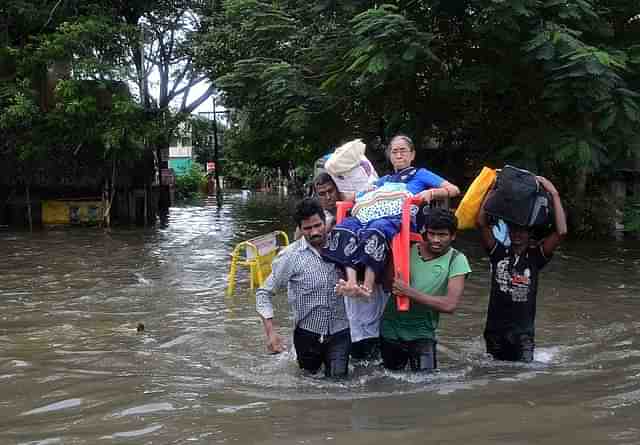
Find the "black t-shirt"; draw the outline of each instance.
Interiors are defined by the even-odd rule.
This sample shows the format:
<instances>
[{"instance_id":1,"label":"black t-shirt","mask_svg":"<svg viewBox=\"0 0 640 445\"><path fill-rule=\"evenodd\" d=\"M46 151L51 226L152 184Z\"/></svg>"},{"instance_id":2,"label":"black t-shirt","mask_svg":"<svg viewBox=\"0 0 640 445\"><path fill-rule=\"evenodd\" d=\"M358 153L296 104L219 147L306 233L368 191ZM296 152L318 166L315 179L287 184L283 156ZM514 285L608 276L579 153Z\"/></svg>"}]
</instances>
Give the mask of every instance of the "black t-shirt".
<instances>
[{"instance_id":1,"label":"black t-shirt","mask_svg":"<svg viewBox=\"0 0 640 445\"><path fill-rule=\"evenodd\" d=\"M522 255L518 256L509 248L496 241L495 247L489 253L491 268L491 291L485 333L492 334L509 332L534 336L535 328L536 301L539 271L551 260L545 256L542 249L542 245L528 248Z\"/></svg>"}]
</instances>

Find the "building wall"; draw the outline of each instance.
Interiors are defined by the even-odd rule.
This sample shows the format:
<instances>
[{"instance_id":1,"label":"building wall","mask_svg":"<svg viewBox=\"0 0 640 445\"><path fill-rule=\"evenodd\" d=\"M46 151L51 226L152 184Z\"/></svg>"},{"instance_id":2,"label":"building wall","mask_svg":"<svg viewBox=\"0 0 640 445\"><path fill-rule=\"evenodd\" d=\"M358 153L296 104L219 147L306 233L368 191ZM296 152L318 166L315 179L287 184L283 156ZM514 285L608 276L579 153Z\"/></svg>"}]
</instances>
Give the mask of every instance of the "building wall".
<instances>
[{"instance_id":1,"label":"building wall","mask_svg":"<svg viewBox=\"0 0 640 445\"><path fill-rule=\"evenodd\" d=\"M176 176L182 176L188 173L191 168L193 161L190 157L183 157L179 158L169 158L169 168L174 170Z\"/></svg>"},{"instance_id":2,"label":"building wall","mask_svg":"<svg viewBox=\"0 0 640 445\"><path fill-rule=\"evenodd\" d=\"M42 203L42 224L97 224L102 222L103 214L102 201L68 200L44 200Z\"/></svg>"},{"instance_id":3,"label":"building wall","mask_svg":"<svg viewBox=\"0 0 640 445\"><path fill-rule=\"evenodd\" d=\"M188 173L193 163L192 156L193 151L192 144L192 140L190 134L191 128L184 123L179 126L178 135L173 137L170 143L169 150L169 155L168 168L174 170L176 176L182 176Z\"/></svg>"}]
</instances>

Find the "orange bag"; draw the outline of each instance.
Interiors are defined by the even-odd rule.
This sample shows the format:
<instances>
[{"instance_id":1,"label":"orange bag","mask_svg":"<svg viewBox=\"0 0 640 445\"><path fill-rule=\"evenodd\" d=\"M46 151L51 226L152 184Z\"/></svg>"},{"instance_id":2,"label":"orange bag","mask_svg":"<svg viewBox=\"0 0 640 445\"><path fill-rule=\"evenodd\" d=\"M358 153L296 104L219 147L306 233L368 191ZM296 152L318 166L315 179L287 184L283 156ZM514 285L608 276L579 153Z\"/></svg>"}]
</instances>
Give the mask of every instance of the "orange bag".
<instances>
[{"instance_id":1,"label":"orange bag","mask_svg":"<svg viewBox=\"0 0 640 445\"><path fill-rule=\"evenodd\" d=\"M458 220L458 229L461 230L475 228L476 218L485 196L496 177L496 170L484 166L482 170L474 180L462 199L455 213Z\"/></svg>"}]
</instances>

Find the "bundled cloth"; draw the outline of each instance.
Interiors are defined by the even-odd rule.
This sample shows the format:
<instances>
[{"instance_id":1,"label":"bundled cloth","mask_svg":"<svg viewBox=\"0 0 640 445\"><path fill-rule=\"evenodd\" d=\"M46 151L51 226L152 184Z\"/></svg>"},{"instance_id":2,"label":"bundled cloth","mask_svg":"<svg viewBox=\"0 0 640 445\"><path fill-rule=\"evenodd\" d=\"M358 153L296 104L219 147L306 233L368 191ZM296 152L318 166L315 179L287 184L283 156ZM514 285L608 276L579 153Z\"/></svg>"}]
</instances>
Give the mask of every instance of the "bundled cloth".
<instances>
[{"instance_id":1,"label":"bundled cloth","mask_svg":"<svg viewBox=\"0 0 640 445\"><path fill-rule=\"evenodd\" d=\"M363 192L368 190L374 182L379 179L378 175L372 164L365 156L365 145L360 139L356 139L340 146L326 160L324 167L334 180L340 192Z\"/></svg>"},{"instance_id":2,"label":"bundled cloth","mask_svg":"<svg viewBox=\"0 0 640 445\"><path fill-rule=\"evenodd\" d=\"M364 224L376 219L401 215L405 198L412 196L404 183L386 183L376 189L356 196L356 202L351 213L357 219Z\"/></svg>"}]
</instances>

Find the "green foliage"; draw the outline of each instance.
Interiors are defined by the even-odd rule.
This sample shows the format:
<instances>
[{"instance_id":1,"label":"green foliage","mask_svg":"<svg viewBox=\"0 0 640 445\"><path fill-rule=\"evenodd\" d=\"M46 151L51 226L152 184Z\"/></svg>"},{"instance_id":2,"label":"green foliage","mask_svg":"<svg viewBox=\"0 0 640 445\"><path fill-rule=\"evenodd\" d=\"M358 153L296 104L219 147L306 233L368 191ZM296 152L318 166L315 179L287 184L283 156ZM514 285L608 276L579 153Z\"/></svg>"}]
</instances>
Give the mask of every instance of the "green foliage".
<instances>
[{"instance_id":1,"label":"green foliage","mask_svg":"<svg viewBox=\"0 0 640 445\"><path fill-rule=\"evenodd\" d=\"M177 200L189 200L201 196L202 190L206 187L207 179L203 167L199 164L193 163L190 170L187 174L176 177L175 191Z\"/></svg>"},{"instance_id":2,"label":"green foliage","mask_svg":"<svg viewBox=\"0 0 640 445\"><path fill-rule=\"evenodd\" d=\"M107 160L141 159L146 146L154 147L167 138L166 124L174 124L175 118L167 112L150 113L129 93L129 81L135 68L130 54L138 54L138 20L154 11L167 10L167 5L161 1L104 2L92 1L46 2L38 6L34 2L8 0L0 10L0 54L12 69L5 71L0 68L0 152L7 161L16 166L16 176L22 181L28 181L49 157L72 160L79 156L92 160L97 168Z\"/></svg>"},{"instance_id":3,"label":"green foliage","mask_svg":"<svg viewBox=\"0 0 640 445\"><path fill-rule=\"evenodd\" d=\"M266 167L260 167L253 163L245 162L238 160L230 160L225 163L225 181L235 188L256 189L269 184L274 185L277 177L277 170Z\"/></svg>"},{"instance_id":4,"label":"green foliage","mask_svg":"<svg viewBox=\"0 0 640 445\"><path fill-rule=\"evenodd\" d=\"M623 222L624 226L624 230L628 232L640 232L640 201L631 201L627 202L624 208Z\"/></svg>"},{"instance_id":5,"label":"green foliage","mask_svg":"<svg viewBox=\"0 0 640 445\"><path fill-rule=\"evenodd\" d=\"M178 2L141 0L104 2L96 1L35 2L19 0L7 0L0 9L0 109L0 152L6 160L16 167L16 175L20 181L29 181L50 156L72 161L79 156L89 159L98 167L107 160L117 161L143 158L146 151L166 146L171 132L188 113L210 95L210 90L191 103L184 100L178 114L169 107L171 102L199 82L191 68L184 42L195 31L189 18L197 17L189 8L198 2ZM149 79L149 63L162 67L158 100L153 102L148 95L134 96L135 87ZM140 62L141 44L146 58ZM151 180L153 169L143 173Z\"/></svg>"},{"instance_id":6,"label":"green foliage","mask_svg":"<svg viewBox=\"0 0 640 445\"><path fill-rule=\"evenodd\" d=\"M400 129L414 137L419 149L435 142L442 148L432 153L455 173L461 165L512 162L548 173L559 171L579 171L585 181L601 181L617 164L640 151L640 25L638 3L630 0L512 0L390 1L382 5L360 0L325 2L230 0L216 3L209 13L206 32L196 46L199 62L223 90L228 105L238 110L237 127L230 136L236 157L271 166L313 159L347 138L363 137L374 149ZM577 194L577 206L585 198L583 180L568 185L562 194Z\"/></svg>"},{"instance_id":7,"label":"green foliage","mask_svg":"<svg viewBox=\"0 0 640 445\"><path fill-rule=\"evenodd\" d=\"M369 145L372 157L382 156L381 147L395 131L410 133L418 147L418 163L427 157L436 170L446 165L453 181L462 184L463 167L509 162L525 165L541 173L574 174L576 181L568 181L562 192L570 197L581 222L588 211L584 194L590 185L599 184L620 164L640 153L640 21L636 0L390 0L383 4L362 0L307 2L296 0L231 0L172 2L165 0L57 2L54 10L23 0L9 0L3 8L4 22L10 24L6 42L0 42L0 57L14 65L0 75L0 153L28 162L46 157L51 144L71 154L79 147L94 146L101 158L137 156L143 146L165 146L173 128L199 103L181 104L176 114L168 106L184 89L171 86L196 84L204 71L220 90L227 107L234 110L223 143L225 160L232 172L238 162L285 170L309 163L343 141L361 136ZM161 69L158 100L141 90L140 107L116 84L137 73L148 83L138 45L143 39L145 59ZM42 101L45 74L58 64L72 68L57 86L55 101ZM116 93L109 107L101 106L100 88ZM199 156L210 157L204 145Z\"/></svg>"}]
</instances>

